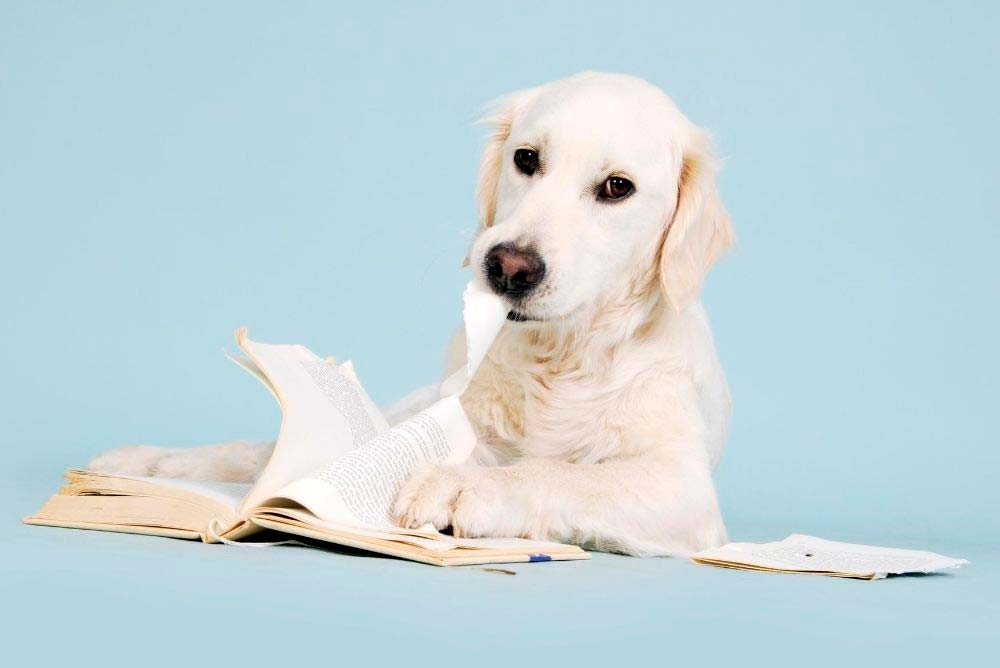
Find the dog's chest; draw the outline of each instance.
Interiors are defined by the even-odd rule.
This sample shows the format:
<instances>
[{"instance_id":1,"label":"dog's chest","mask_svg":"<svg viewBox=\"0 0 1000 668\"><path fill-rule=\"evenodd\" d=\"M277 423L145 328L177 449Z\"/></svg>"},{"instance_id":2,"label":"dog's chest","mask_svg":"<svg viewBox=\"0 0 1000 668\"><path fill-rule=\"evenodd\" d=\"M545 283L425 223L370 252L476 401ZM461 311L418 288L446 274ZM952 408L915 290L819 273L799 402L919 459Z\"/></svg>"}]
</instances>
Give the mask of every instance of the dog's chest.
<instances>
[{"instance_id":1,"label":"dog's chest","mask_svg":"<svg viewBox=\"0 0 1000 668\"><path fill-rule=\"evenodd\" d=\"M607 390L608 383L600 375L583 371L577 367L561 368L543 364L503 365L488 362L481 369L463 397L463 404L481 436L496 453L502 462L525 457L541 457L573 462L595 462L612 455L618 449L620 430L616 428L620 411L619 398Z\"/></svg>"}]
</instances>

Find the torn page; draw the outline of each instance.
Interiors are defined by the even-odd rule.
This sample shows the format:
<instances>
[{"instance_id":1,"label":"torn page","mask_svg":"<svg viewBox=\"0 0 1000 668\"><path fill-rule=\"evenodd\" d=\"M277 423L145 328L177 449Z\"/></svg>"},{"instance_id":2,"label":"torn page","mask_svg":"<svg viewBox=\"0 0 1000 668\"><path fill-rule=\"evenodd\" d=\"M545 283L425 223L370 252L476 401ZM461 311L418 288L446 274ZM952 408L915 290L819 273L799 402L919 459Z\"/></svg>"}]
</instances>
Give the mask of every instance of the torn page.
<instances>
[{"instance_id":1,"label":"torn page","mask_svg":"<svg viewBox=\"0 0 1000 668\"><path fill-rule=\"evenodd\" d=\"M690 558L697 563L740 569L815 574L866 579L880 579L890 574L927 573L968 565L968 561L928 552L836 542L805 535L794 534L781 541L763 544L733 543L697 553Z\"/></svg>"},{"instance_id":2,"label":"torn page","mask_svg":"<svg viewBox=\"0 0 1000 668\"><path fill-rule=\"evenodd\" d=\"M496 295L479 279L475 279L467 285L463 295L463 318L466 346L466 365L447 378L441 385L440 394L442 398L454 395L460 395L466 388L485 357L496 337L506 320L510 307Z\"/></svg>"}]
</instances>

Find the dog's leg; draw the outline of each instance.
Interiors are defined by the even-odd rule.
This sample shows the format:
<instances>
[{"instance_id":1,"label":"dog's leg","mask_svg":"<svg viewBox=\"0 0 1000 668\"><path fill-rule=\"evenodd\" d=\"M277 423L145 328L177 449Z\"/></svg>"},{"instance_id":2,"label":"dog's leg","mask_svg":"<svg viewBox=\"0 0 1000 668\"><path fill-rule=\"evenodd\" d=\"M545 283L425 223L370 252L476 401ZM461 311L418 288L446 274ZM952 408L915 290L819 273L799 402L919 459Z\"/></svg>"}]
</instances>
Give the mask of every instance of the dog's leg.
<instances>
[{"instance_id":1,"label":"dog's leg","mask_svg":"<svg viewBox=\"0 0 1000 668\"><path fill-rule=\"evenodd\" d=\"M128 446L104 453L94 458L88 465L89 470L109 474L236 482L252 482L266 463L273 449L274 443L250 443L242 441L187 448L165 448L146 445Z\"/></svg>"},{"instance_id":2,"label":"dog's leg","mask_svg":"<svg viewBox=\"0 0 1000 668\"><path fill-rule=\"evenodd\" d=\"M678 460L659 455L588 465L538 459L503 467L436 467L424 470L410 479L398 496L395 511L402 525L414 528L429 522L442 529L450 525L456 535L471 537L517 536L575 543L601 550L640 555L686 555L704 548L724 544L726 535L707 462L679 464Z\"/></svg>"}]
</instances>

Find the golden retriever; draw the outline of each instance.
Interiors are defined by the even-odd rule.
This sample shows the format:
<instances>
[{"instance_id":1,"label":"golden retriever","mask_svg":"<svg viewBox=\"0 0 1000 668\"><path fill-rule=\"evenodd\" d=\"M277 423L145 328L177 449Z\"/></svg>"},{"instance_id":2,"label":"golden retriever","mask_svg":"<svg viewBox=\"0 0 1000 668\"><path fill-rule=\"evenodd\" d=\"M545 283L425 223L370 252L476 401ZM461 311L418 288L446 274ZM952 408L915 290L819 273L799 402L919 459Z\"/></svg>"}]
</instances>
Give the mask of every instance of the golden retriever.
<instances>
[{"instance_id":1,"label":"golden retriever","mask_svg":"<svg viewBox=\"0 0 1000 668\"><path fill-rule=\"evenodd\" d=\"M731 400L698 292L708 268L733 242L731 225L715 184L717 167L707 135L688 120L662 91L642 80L626 75L585 73L505 97L489 121L495 127L482 156L478 193L482 221L467 260L510 305L508 320L461 401L480 438L474 464L423 469L408 481L396 500L395 511L402 525L448 527L461 536L521 536L575 543L595 549L639 555L683 555L726 542L712 475L723 449ZM235 480L250 480L269 453L268 445L233 443L185 450L138 447L115 451L93 460L93 468L114 472ZM446 376L464 364L461 330L451 345Z\"/></svg>"}]
</instances>

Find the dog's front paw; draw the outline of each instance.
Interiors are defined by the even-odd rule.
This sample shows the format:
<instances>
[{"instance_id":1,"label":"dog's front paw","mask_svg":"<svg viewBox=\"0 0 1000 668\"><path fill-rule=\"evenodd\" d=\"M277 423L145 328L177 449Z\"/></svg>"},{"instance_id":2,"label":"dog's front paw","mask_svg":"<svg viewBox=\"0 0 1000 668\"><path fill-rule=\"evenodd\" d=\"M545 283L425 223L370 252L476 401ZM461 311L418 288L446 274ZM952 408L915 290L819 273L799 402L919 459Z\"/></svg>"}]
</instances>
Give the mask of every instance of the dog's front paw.
<instances>
[{"instance_id":1,"label":"dog's front paw","mask_svg":"<svg viewBox=\"0 0 1000 668\"><path fill-rule=\"evenodd\" d=\"M494 468L464 467L433 467L417 472L404 485L397 497L394 510L397 520L402 527L415 528L429 524L440 530L451 526L453 535L459 537L513 536L523 534L517 515L506 501L505 481Z\"/></svg>"}]
</instances>

